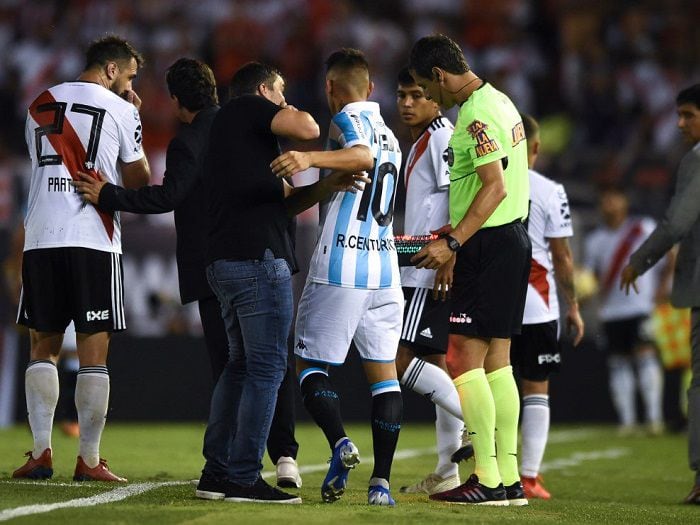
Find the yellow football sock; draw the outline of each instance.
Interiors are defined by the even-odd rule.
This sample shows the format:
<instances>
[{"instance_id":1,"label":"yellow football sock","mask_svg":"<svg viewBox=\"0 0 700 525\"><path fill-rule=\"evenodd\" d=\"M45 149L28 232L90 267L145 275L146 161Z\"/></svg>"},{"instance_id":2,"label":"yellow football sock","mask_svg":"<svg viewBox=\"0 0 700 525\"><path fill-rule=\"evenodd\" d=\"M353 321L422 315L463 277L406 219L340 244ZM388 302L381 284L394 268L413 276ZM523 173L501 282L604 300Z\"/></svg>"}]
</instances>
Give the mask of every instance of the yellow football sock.
<instances>
[{"instance_id":1,"label":"yellow football sock","mask_svg":"<svg viewBox=\"0 0 700 525\"><path fill-rule=\"evenodd\" d=\"M517 386L512 371L512 366L507 366L486 374L495 405L495 425L496 429L495 436L498 468L505 487L511 485L520 479L519 475L517 455L518 424L520 408L520 400Z\"/></svg>"},{"instance_id":2,"label":"yellow football sock","mask_svg":"<svg viewBox=\"0 0 700 525\"><path fill-rule=\"evenodd\" d=\"M496 416L494 400L483 368L470 370L453 380L459 394L464 420L474 447L475 461L475 473L479 479L480 483L490 488L496 488L501 482L496 455L496 448L494 435Z\"/></svg>"}]
</instances>

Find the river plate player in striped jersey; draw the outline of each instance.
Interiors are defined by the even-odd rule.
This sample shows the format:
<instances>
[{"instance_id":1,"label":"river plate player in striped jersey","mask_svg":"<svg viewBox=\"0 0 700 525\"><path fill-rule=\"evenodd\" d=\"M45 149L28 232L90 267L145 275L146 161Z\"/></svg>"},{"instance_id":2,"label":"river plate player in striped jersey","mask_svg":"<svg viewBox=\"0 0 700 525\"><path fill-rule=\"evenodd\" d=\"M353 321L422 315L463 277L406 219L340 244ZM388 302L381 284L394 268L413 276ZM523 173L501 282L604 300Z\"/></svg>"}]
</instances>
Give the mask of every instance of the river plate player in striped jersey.
<instances>
[{"instance_id":1,"label":"river plate player in striped jersey","mask_svg":"<svg viewBox=\"0 0 700 525\"><path fill-rule=\"evenodd\" d=\"M580 315L573 280L574 261L568 240L573 234L571 214L566 193L563 186L533 170L540 144L538 123L530 115L521 115L527 141L530 188L530 204L528 220L528 231L532 244L532 258L521 334L512 338L511 359L521 378L522 404L521 427L521 480L527 498L550 499L550 494L542 484L539 473L548 438L550 417L548 387L548 376L559 369L561 358L558 341L560 312L557 294L557 284L567 304L565 320L567 332L574 330L573 346L578 345L584 334L584 323Z\"/></svg>"},{"instance_id":2,"label":"river plate player in striped jersey","mask_svg":"<svg viewBox=\"0 0 700 525\"><path fill-rule=\"evenodd\" d=\"M84 204L71 182L78 179L78 171L100 174L112 183L136 188L148 182L150 171L141 144L140 100L132 89L132 81L142 63L141 55L121 38L109 36L95 42L87 49L86 68L76 81L62 83L41 93L30 106L26 122L26 137L32 164L22 270L23 285L18 322L30 328L31 356L25 375L28 416L35 444L27 462L12 474L17 478L48 478L52 476L51 430L58 397L58 377L56 365L66 327L73 319L77 335L77 351L80 365L75 390L75 398L80 430L80 443L74 480L127 481L111 473L99 454L100 438L104 427L109 395L109 378L106 362L111 332L125 330L123 299L120 224L118 216Z\"/></svg>"},{"instance_id":3,"label":"river plate player in striped jersey","mask_svg":"<svg viewBox=\"0 0 700 525\"><path fill-rule=\"evenodd\" d=\"M336 501L345 491L349 470L359 462L359 451L347 436L341 420L339 399L328 378L328 367L343 364L352 340L359 351L372 393L372 429L374 448L374 465L368 492L368 503L374 505L394 505L389 489L390 470L399 434L402 411L402 399L394 361L402 324L403 304L397 256L394 248L392 225L394 200L401 160L401 153L396 139L381 117L378 104L367 101L373 86L369 79L368 63L362 52L350 48L333 52L326 62L326 94L333 117L330 126L327 152L286 152L271 164L277 176L290 176L310 167L347 171L366 171L372 182L356 193L336 193L321 209L321 231L312 259L308 277L298 308L296 326L296 342L297 369L305 406L324 433L332 451L329 470L321 489L323 501Z\"/></svg>"},{"instance_id":4,"label":"river plate player in striped jersey","mask_svg":"<svg viewBox=\"0 0 700 525\"><path fill-rule=\"evenodd\" d=\"M408 266L401 268L401 279L405 300L404 322L396 361L398 374L403 385L428 398L436 405L436 429L438 461L435 471L414 485L401 488L401 492L432 494L454 488L460 484L458 468L450 459L461 447L462 415L458 394L448 374L445 362L448 340L449 303L446 299L452 279L451 266L445 266L446 271L440 272ZM409 128L414 142L404 165L406 200L404 235L424 235L439 230L449 222L448 202L449 172L447 153L448 143L454 129L452 123L441 115L439 106L425 95L424 91L416 82L405 67L398 75L397 108L402 120ZM471 450L471 443L464 448Z\"/></svg>"}]
</instances>

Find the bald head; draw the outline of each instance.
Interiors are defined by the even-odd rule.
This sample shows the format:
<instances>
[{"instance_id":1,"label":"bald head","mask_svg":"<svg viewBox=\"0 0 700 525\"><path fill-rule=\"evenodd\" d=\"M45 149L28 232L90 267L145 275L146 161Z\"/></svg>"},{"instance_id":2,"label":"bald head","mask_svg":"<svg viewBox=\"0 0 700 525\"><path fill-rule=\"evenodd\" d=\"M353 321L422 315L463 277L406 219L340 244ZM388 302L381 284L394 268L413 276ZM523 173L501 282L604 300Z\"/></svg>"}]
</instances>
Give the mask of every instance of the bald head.
<instances>
[{"instance_id":1,"label":"bald head","mask_svg":"<svg viewBox=\"0 0 700 525\"><path fill-rule=\"evenodd\" d=\"M329 103L334 111L341 109L343 105L354 101L365 100L369 97L373 87L369 77L369 65L363 53L359 50L348 48L344 48L331 54L326 61L326 80Z\"/></svg>"}]
</instances>

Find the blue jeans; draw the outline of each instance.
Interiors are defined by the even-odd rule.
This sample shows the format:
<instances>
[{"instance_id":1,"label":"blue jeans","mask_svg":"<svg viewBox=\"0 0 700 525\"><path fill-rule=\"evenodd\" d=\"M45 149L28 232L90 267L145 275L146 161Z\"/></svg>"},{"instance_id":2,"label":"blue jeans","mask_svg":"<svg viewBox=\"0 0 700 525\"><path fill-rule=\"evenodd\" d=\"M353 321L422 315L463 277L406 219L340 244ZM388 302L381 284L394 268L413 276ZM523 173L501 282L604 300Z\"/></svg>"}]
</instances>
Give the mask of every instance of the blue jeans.
<instances>
[{"instance_id":1,"label":"blue jeans","mask_svg":"<svg viewBox=\"0 0 700 525\"><path fill-rule=\"evenodd\" d=\"M220 477L224 476L239 485L251 485L258 479L262 466L261 462L275 409L277 394L286 371L288 354L287 343L293 312L293 303L290 267L284 259L274 259L271 250L266 250L264 260L231 261L217 260L207 267L207 279L219 301L229 343L229 359L215 387L212 397L208 424L204 439L205 473Z\"/></svg>"}]
</instances>

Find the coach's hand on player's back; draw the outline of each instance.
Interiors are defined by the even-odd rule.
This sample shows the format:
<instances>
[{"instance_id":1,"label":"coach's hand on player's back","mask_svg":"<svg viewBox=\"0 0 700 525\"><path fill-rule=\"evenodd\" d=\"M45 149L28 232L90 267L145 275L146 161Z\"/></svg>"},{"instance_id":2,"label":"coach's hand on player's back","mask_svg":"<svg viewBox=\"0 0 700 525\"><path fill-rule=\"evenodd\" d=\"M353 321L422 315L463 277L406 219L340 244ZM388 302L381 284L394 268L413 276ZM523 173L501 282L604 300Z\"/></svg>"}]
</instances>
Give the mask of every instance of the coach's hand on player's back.
<instances>
[{"instance_id":1,"label":"coach's hand on player's back","mask_svg":"<svg viewBox=\"0 0 700 525\"><path fill-rule=\"evenodd\" d=\"M98 204L100 191L107 182L107 179L97 172L97 178L87 173L78 171L77 174L80 180L76 180L72 183L76 189L77 192L80 193L84 201L96 205Z\"/></svg>"},{"instance_id":2,"label":"coach's hand on player's back","mask_svg":"<svg viewBox=\"0 0 700 525\"><path fill-rule=\"evenodd\" d=\"M290 151L279 156L272 162L270 166L274 174L278 177L292 176L311 167L308 152Z\"/></svg>"},{"instance_id":3,"label":"coach's hand on player's back","mask_svg":"<svg viewBox=\"0 0 700 525\"><path fill-rule=\"evenodd\" d=\"M454 253L449 247L444 237L431 242L425 246L410 259L416 268L438 269L451 258Z\"/></svg>"}]
</instances>

